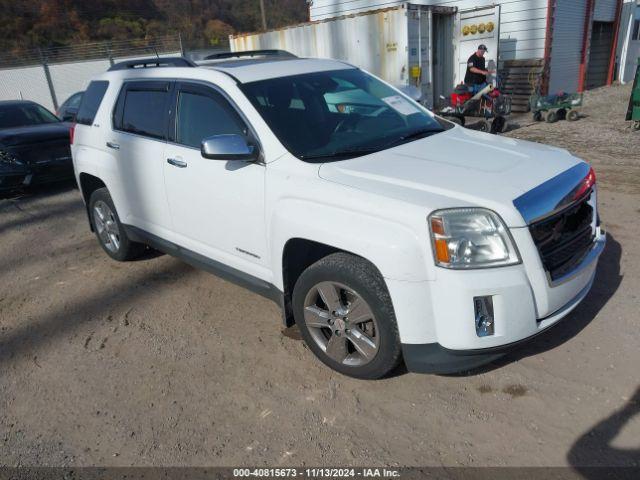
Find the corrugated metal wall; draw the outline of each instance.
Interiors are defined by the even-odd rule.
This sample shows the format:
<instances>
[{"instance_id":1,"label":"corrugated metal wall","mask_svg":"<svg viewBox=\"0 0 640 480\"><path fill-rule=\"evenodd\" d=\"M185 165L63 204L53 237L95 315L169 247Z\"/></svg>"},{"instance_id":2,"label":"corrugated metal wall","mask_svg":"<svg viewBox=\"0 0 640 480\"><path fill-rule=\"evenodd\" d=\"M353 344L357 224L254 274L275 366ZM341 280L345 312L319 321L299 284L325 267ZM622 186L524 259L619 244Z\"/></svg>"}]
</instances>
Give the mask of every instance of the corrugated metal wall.
<instances>
[{"instance_id":1,"label":"corrugated metal wall","mask_svg":"<svg viewBox=\"0 0 640 480\"><path fill-rule=\"evenodd\" d=\"M544 48L547 12L547 0L413 0L409 3L424 5L438 5L456 7L463 9L469 9L481 6L501 5L500 44L501 60L540 58L544 57ZM405 2L394 0L315 0L310 8L311 21L318 20L380 8L397 5Z\"/></svg>"},{"instance_id":2,"label":"corrugated metal wall","mask_svg":"<svg viewBox=\"0 0 640 480\"><path fill-rule=\"evenodd\" d=\"M85 90L91 78L92 78L106 71L110 66L109 60L97 60L95 61L89 61L73 63L55 64L49 66L50 75L56 96L59 105L63 103L68 97L77 92ZM45 105L49 108L53 108L53 104L49 106Z\"/></svg>"},{"instance_id":3,"label":"corrugated metal wall","mask_svg":"<svg viewBox=\"0 0 640 480\"><path fill-rule=\"evenodd\" d=\"M578 86L581 58L582 44L586 11L586 2L573 0L556 0L556 5L554 17L553 37L551 53L549 93L561 91L574 92L578 90Z\"/></svg>"},{"instance_id":4,"label":"corrugated metal wall","mask_svg":"<svg viewBox=\"0 0 640 480\"><path fill-rule=\"evenodd\" d=\"M53 104L46 78L44 69L40 66L0 70L0 100L9 100L22 99L34 101L42 105L51 110L53 109Z\"/></svg>"},{"instance_id":5,"label":"corrugated metal wall","mask_svg":"<svg viewBox=\"0 0 640 480\"><path fill-rule=\"evenodd\" d=\"M55 109L52 96L46 79L45 70L42 65L16 68L0 69L0 100L7 100L22 99L35 101L51 111ZM111 65L108 59L61 63L48 65L51 81L58 104L59 106L72 94L85 89L91 79L97 75L106 71ZM179 51L159 54L162 56L173 56L180 55ZM115 62L128 59L139 58L140 57L114 58Z\"/></svg>"},{"instance_id":6,"label":"corrugated metal wall","mask_svg":"<svg viewBox=\"0 0 640 480\"><path fill-rule=\"evenodd\" d=\"M596 0L595 2L593 19L594 21L609 22L614 22L615 20L617 5L617 0Z\"/></svg>"},{"instance_id":7,"label":"corrugated metal wall","mask_svg":"<svg viewBox=\"0 0 640 480\"><path fill-rule=\"evenodd\" d=\"M404 8L379 11L375 14L348 16L335 21L310 23L299 26L262 33L231 36L231 49L237 51L275 48L288 50L298 56L330 58L347 61L386 79L393 84L404 84L407 80L407 45L408 37L406 12Z\"/></svg>"}]
</instances>

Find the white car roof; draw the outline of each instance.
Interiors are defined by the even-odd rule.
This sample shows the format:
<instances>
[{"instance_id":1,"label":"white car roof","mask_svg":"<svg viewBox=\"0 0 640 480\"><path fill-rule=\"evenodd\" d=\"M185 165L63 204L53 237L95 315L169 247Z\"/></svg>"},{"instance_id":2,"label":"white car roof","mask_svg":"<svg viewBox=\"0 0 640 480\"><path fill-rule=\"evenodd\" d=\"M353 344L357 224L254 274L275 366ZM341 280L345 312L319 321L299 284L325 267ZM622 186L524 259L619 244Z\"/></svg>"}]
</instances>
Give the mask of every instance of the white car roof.
<instances>
[{"instance_id":1,"label":"white car roof","mask_svg":"<svg viewBox=\"0 0 640 480\"><path fill-rule=\"evenodd\" d=\"M242 83L246 83L274 78L290 76L307 73L345 69L352 69L356 67L338 60L307 58L303 59L297 58L288 58L284 59L245 59L205 62L199 64L201 68L213 69L230 75Z\"/></svg>"}]
</instances>

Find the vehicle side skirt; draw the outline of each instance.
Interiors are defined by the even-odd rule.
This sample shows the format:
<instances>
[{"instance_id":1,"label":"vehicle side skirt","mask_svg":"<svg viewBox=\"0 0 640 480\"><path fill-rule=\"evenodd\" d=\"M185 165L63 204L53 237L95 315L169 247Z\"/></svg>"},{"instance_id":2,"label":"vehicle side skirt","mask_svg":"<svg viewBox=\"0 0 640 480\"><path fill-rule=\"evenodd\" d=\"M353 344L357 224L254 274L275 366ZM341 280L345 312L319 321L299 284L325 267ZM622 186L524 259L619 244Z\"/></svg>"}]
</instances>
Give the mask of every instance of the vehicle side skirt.
<instances>
[{"instance_id":1,"label":"vehicle side skirt","mask_svg":"<svg viewBox=\"0 0 640 480\"><path fill-rule=\"evenodd\" d=\"M284 300L283 292L270 283L211 259L185 248L131 225L123 225L127 236L133 241L145 244L155 249L179 259L197 268L204 270L230 282L254 292L277 303L283 310Z\"/></svg>"}]
</instances>

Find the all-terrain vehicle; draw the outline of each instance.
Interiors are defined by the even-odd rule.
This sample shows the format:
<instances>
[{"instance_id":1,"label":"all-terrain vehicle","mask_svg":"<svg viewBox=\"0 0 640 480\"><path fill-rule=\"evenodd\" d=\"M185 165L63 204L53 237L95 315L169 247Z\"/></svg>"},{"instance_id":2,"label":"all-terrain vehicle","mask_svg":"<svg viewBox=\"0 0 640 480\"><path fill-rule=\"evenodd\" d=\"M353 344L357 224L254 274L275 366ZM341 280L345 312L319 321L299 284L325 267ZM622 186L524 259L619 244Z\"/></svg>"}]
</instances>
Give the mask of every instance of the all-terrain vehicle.
<instances>
[{"instance_id":1,"label":"all-terrain vehicle","mask_svg":"<svg viewBox=\"0 0 640 480\"><path fill-rule=\"evenodd\" d=\"M488 85L474 95L470 91L468 86L460 83L450 96L449 105L443 105L437 109L437 113L462 126L495 134L505 132L508 127L507 119L511 112L511 97L503 93L491 84Z\"/></svg>"}]
</instances>

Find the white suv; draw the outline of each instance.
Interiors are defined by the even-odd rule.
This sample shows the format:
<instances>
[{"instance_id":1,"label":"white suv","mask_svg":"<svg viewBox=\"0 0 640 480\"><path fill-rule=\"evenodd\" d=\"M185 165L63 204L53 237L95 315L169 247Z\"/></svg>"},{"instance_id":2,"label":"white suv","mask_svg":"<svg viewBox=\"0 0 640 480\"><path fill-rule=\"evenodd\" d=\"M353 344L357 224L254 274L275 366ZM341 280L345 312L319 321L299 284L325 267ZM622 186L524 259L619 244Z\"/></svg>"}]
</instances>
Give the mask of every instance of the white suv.
<instances>
[{"instance_id":1,"label":"white suv","mask_svg":"<svg viewBox=\"0 0 640 480\"><path fill-rule=\"evenodd\" d=\"M118 261L129 260L150 246L236 282L280 303L286 326L296 324L309 347L320 360L339 372L359 378L378 378L390 372L403 359L410 371L441 373L461 372L491 361L558 322L588 294L606 238L597 216L595 176L589 165L561 149L467 130L437 117L398 90L366 72L339 61L287 57L265 53L195 65L181 58L119 63L91 83L82 100L71 142L75 170L93 230L107 254Z\"/></svg>"}]
</instances>

